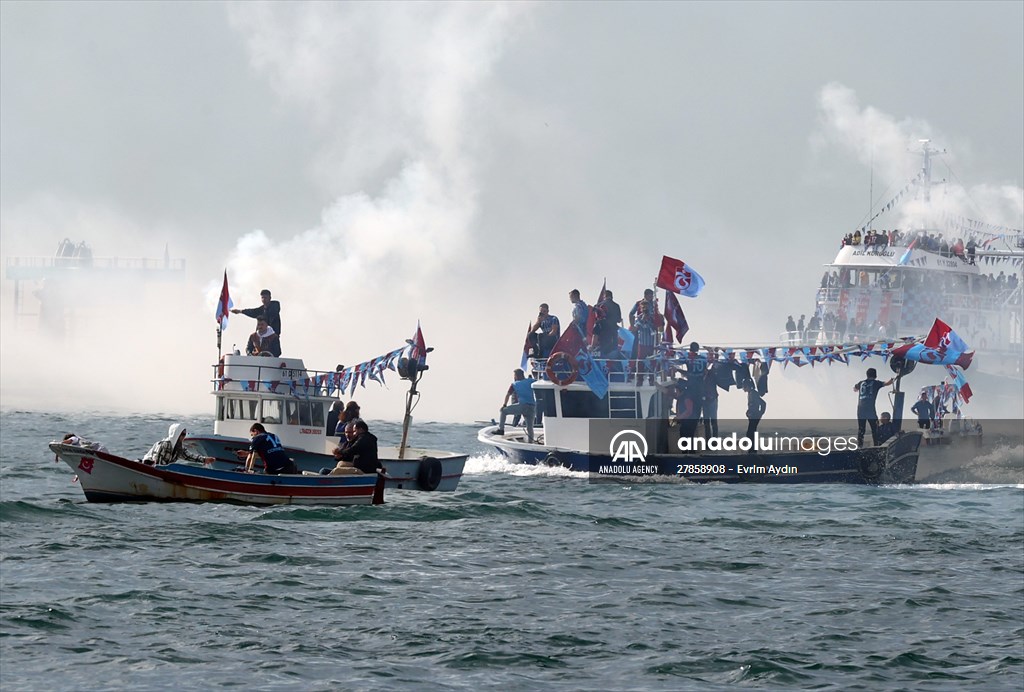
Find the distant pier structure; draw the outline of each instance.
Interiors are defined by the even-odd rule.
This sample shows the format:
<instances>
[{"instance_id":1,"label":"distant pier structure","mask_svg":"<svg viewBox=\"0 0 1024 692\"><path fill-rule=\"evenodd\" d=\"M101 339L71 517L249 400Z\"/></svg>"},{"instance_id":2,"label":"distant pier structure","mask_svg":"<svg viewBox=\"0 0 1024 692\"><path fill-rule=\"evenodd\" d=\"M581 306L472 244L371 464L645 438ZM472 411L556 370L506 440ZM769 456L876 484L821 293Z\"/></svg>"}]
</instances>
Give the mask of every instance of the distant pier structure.
<instances>
[{"instance_id":1,"label":"distant pier structure","mask_svg":"<svg viewBox=\"0 0 1024 692\"><path fill-rule=\"evenodd\" d=\"M12 256L5 259L5 278L13 282L13 300L14 314L20 323L24 318L37 316L40 330L62 337L74 321L90 311L99 309L126 310L143 305L147 285L155 283L166 284L185 283L185 259L171 259L167 247L162 258L96 257L84 241L77 243L64 238L53 256Z\"/></svg>"}]
</instances>

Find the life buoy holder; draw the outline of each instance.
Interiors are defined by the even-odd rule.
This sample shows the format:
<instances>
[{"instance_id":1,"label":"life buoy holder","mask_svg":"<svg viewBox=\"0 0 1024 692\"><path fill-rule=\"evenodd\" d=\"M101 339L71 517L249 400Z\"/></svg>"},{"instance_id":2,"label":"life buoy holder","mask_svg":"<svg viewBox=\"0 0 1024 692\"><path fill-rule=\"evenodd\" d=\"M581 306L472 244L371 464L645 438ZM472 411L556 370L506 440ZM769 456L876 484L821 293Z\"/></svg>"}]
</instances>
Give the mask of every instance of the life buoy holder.
<instances>
[{"instance_id":1,"label":"life buoy holder","mask_svg":"<svg viewBox=\"0 0 1024 692\"><path fill-rule=\"evenodd\" d=\"M428 491L435 491L438 487L442 479L443 472L441 463L438 459L431 457L424 456L421 460L417 472L417 482L422 490Z\"/></svg>"},{"instance_id":2,"label":"life buoy holder","mask_svg":"<svg viewBox=\"0 0 1024 692\"><path fill-rule=\"evenodd\" d=\"M548 380L560 387L566 387L577 380L579 373L579 369L576 359L570 354L563 352L556 352L548 357L545 370ZM563 372L566 365L569 370L568 375L561 377L557 376L559 372ZM557 370L555 368L555 363L563 363L562 367Z\"/></svg>"}]
</instances>

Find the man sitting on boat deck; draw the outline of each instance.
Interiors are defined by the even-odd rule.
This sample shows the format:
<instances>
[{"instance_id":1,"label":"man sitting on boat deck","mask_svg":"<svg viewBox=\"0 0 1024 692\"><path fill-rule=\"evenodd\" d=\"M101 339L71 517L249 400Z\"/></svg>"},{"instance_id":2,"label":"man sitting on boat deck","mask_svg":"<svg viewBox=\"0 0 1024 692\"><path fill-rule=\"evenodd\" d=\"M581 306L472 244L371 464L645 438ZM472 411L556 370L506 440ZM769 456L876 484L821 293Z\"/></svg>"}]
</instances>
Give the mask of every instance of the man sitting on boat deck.
<instances>
[{"instance_id":1,"label":"man sitting on boat deck","mask_svg":"<svg viewBox=\"0 0 1024 692\"><path fill-rule=\"evenodd\" d=\"M878 444L882 444L887 440L895 435L897 431L894 423L892 422L890 413L884 411L881 415L878 428Z\"/></svg>"},{"instance_id":2,"label":"man sitting on boat deck","mask_svg":"<svg viewBox=\"0 0 1024 692\"><path fill-rule=\"evenodd\" d=\"M560 323L558 317L550 314L548 303L540 303L539 312L535 322L531 327L531 342L534 347L535 358L547 358L550 354L553 347L560 337ZM536 334L539 329L540 333Z\"/></svg>"},{"instance_id":3,"label":"man sitting on boat deck","mask_svg":"<svg viewBox=\"0 0 1024 692\"><path fill-rule=\"evenodd\" d=\"M284 450L278 437L272 433L268 433L263 425L255 422L250 429L250 450L245 467L245 473L254 472L255 460L258 455L264 463L266 473L271 475L290 474L298 474L298 470L293 461Z\"/></svg>"},{"instance_id":4,"label":"man sitting on boat deck","mask_svg":"<svg viewBox=\"0 0 1024 692\"><path fill-rule=\"evenodd\" d=\"M345 432L348 442L333 451L338 463L335 468L329 471L329 475L338 475L360 473L371 474L383 468L378 456L378 442L376 436L369 432L367 424L360 419L346 424Z\"/></svg>"},{"instance_id":5,"label":"man sitting on boat deck","mask_svg":"<svg viewBox=\"0 0 1024 692\"><path fill-rule=\"evenodd\" d=\"M257 329L254 333L250 335L246 351L247 355L264 355L278 357L281 355L281 348L279 338L271 326L270 327L265 317L261 317L257 319Z\"/></svg>"},{"instance_id":6,"label":"man sitting on boat deck","mask_svg":"<svg viewBox=\"0 0 1024 692\"><path fill-rule=\"evenodd\" d=\"M535 378L526 378L523 370L518 368L514 370L514 380L507 391L499 415L499 424L496 434L503 436L506 416L511 414L515 417L513 424L518 420L519 416L523 416L526 424L528 441L533 444L534 438L534 421L536 413L536 399L532 387ZM510 405L509 401L511 397L515 397L516 402Z\"/></svg>"},{"instance_id":7,"label":"man sitting on boat deck","mask_svg":"<svg viewBox=\"0 0 1024 692\"><path fill-rule=\"evenodd\" d=\"M212 463L216 460L212 457L205 457L192 452L184 447L184 441L187 431L183 423L174 423L169 426L167 437L155 443L142 459L145 464L159 466L169 464L184 459L204 463Z\"/></svg>"}]
</instances>

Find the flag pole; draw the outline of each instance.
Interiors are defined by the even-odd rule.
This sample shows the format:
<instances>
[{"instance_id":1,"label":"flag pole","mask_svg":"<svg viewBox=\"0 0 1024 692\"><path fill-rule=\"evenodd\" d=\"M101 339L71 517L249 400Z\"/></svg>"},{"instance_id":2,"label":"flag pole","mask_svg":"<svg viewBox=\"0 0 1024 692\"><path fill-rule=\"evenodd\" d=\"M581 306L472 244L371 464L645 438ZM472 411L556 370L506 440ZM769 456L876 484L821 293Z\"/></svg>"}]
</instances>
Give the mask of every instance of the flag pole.
<instances>
[{"instance_id":1,"label":"flag pole","mask_svg":"<svg viewBox=\"0 0 1024 692\"><path fill-rule=\"evenodd\" d=\"M418 379L422 376L417 369L417 373L410 378L410 388L406 395L406 401L401 441L398 456L399 461L405 459L405 452L407 447L408 435L412 419L411 414L413 403L413 398L419 395L416 389Z\"/></svg>"}]
</instances>

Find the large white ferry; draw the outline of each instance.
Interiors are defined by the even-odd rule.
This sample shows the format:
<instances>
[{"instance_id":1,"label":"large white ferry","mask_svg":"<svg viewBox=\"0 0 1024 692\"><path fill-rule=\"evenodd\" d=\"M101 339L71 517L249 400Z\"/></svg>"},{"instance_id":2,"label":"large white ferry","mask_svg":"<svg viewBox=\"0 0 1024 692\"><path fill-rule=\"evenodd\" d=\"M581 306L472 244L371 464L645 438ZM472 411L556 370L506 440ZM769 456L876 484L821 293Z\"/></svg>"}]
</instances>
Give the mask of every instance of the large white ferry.
<instances>
[{"instance_id":1,"label":"large white ferry","mask_svg":"<svg viewBox=\"0 0 1024 692\"><path fill-rule=\"evenodd\" d=\"M827 265L816 297L815 310L803 331L788 325L782 341L798 346L886 338L926 333L936 316L941 316L976 352L971 375L983 374L1011 380L1018 396L1024 383L1024 304L1020 274L1024 260L1024 230L993 226L961 217L938 214L914 228L887 230L877 220L881 212L866 226L846 236L834 260ZM938 152L922 141L923 168L903 192L914 192L928 204L932 182L932 159ZM882 212L895 207L905 195L901 192Z\"/></svg>"}]
</instances>

